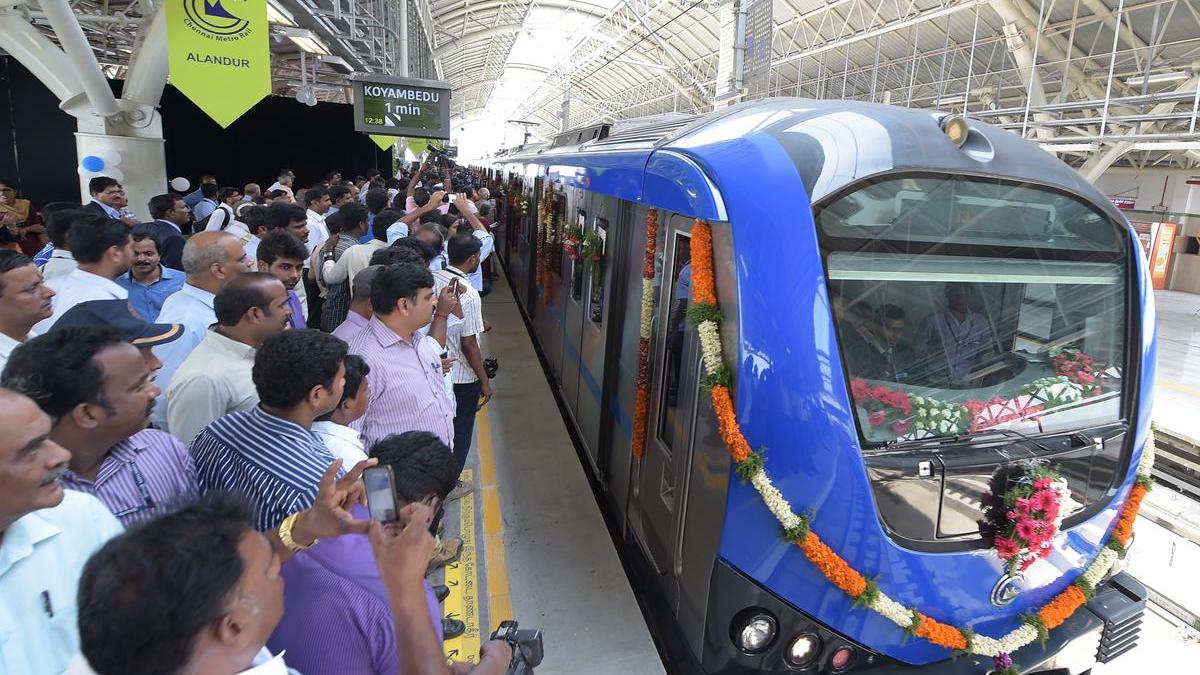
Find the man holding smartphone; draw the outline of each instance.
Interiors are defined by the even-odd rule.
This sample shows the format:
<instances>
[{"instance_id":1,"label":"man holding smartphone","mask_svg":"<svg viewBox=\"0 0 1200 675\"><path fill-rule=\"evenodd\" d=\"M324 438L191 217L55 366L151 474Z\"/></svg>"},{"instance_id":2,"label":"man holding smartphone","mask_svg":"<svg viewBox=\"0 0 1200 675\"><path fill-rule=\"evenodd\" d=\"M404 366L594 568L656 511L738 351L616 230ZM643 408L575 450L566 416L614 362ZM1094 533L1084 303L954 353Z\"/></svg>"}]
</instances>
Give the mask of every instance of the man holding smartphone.
<instances>
[{"instance_id":1,"label":"man holding smartphone","mask_svg":"<svg viewBox=\"0 0 1200 675\"><path fill-rule=\"evenodd\" d=\"M377 557L369 537L355 534L320 541L281 569L284 582L284 614L267 644L272 653L287 653L288 665L304 673L357 673L374 675L425 672L396 667L398 647L393 637L401 632L426 634L422 646L440 655L442 642L465 631L462 621L442 619L437 592L418 572L403 582L388 584L394 566ZM430 529L437 518L410 523L411 504L438 512L458 477L449 449L432 433L415 431L387 437L371 448L371 457L380 462L363 473L370 517L394 532L416 524ZM469 664L454 664L450 672L501 673L507 668L512 653L506 644L485 643L480 665L468 672ZM400 632L386 600L397 589L410 599L403 604L414 609L423 603L429 619L417 618ZM356 519L366 518L368 512L357 506L351 511Z\"/></svg>"},{"instance_id":2,"label":"man holding smartphone","mask_svg":"<svg viewBox=\"0 0 1200 675\"><path fill-rule=\"evenodd\" d=\"M463 315L457 340L448 337L446 345L449 357L454 360L450 372L455 398L454 433L453 448L459 471L465 466L473 435L476 412L491 399L492 391L484 365L478 339L485 329L482 312L482 302L479 293L469 282L469 275L479 268L482 247L479 239L465 232L456 235L449 242L449 265L433 273L436 292L448 286L456 288ZM464 493L465 487L457 492L456 497Z\"/></svg>"}]
</instances>

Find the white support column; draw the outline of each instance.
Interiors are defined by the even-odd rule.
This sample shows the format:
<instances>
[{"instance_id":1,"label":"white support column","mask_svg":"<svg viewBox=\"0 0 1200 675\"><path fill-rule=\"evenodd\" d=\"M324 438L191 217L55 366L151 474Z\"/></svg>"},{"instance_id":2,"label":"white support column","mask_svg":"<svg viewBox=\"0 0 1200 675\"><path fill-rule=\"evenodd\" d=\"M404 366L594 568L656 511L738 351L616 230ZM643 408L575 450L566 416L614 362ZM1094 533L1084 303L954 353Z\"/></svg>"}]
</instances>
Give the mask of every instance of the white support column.
<instances>
[{"instance_id":1,"label":"white support column","mask_svg":"<svg viewBox=\"0 0 1200 675\"><path fill-rule=\"evenodd\" d=\"M110 152L117 152L122 159L115 169L130 199L129 209L144 220L149 220L147 203L151 197L166 190L165 156L161 120L156 109L167 77L165 16L161 9L152 20L143 23L124 89L124 98L118 101L113 95L76 18L66 0L42 0L41 5L64 49L60 49L33 27L24 16L12 10L0 10L0 46L34 74L60 101L60 107L77 119L76 145L78 158ZM81 201L88 201L87 177L79 176Z\"/></svg>"},{"instance_id":2,"label":"white support column","mask_svg":"<svg viewBox=\"0 0 1200 675\"><path fill-rule=\"evenodd\" d=\"M67 0L41 0L40 3L86 95L96 113L105 118L119 114L120 108L100 69L91 47Z\"/></svg>"},{"instance_id":3,"label":"white support column","mask_svg":"<svg viewBox=\"0 0 1200 675\"><path fill-rule=\"evenodd\" d=\"M23 17L12 9L0 10L0 46L40 80L64 104L82 93L83 89L73 72L65 54Z\"/></svg>"}]
</instances>

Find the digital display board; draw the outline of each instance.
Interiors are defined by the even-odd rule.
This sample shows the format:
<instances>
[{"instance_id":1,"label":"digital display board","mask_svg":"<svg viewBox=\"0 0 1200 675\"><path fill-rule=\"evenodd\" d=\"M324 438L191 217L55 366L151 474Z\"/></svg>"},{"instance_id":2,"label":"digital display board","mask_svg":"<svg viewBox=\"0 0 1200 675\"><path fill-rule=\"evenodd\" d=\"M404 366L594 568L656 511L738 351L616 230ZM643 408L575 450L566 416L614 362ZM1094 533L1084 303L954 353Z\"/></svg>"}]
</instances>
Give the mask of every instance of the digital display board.
<instances>
[{"instance_id":1,"label":"digital display board","mask_svg":"<svg viewBox=\"0 0 1200 675\"><path fill-rule=\"evenodd\" d=\"M376 74L362 74L353 78L355 129L364 133L391 135L420 138L449 139L450 84L446 82L394 77Z\"/></svg>"}]
</instances>

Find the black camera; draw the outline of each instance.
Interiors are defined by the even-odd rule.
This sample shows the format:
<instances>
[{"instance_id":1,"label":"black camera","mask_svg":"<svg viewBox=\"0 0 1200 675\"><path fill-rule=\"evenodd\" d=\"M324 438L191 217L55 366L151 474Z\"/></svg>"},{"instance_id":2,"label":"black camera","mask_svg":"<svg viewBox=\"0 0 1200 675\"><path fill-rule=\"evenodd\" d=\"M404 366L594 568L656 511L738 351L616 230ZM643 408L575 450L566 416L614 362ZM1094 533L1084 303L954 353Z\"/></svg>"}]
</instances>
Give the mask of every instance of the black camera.
<instances>
[{"instance_id":1,"label":"black camera","mask_svg":"<svg viewBox=\"0 0 1200 675\"><path fill-rule=\"evenodd\" d=\"M496 376L499 367L498 360L494 358L484 359L484 364L485 372L489 380L494 378Z\"/></svg>"},{"instance_id":2,"label":"black camera","mask_svg":"<svg viewBox=\"0 0 1200 675\"><path fill-rule=\"evenodd\" d=\"M544 657L542 633L541 629L519 630L517 621L503 621L492 635L491 640L502 640L508 643L513 651L513 657L507 671L508 675L532 675L534 668L540 665Z\"/></svg>"}]
</instances>

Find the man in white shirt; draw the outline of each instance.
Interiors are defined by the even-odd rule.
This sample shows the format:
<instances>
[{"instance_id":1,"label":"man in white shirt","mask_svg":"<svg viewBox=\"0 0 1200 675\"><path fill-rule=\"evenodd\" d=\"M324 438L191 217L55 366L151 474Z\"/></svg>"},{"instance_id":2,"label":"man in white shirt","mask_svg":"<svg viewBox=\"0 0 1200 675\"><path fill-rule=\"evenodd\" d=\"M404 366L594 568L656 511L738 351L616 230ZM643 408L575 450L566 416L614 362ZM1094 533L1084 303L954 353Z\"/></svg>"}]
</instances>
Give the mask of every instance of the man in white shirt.
<instances>
[{"instance_id":1,"label":"man in white shirt","mask_svg":"<svg viewBox=\"0 0 1200 675\"><path fill-rule=\"evenodd\" d=\"M209 326L216 322L214 303L215 294L227 283L239 274L250 270L244 248L233 235L223 232L202 232L191 237L184 248L183 263L187 281L181 290L167 298L159 315L158 323L180 323L184 328L184 336L171 343L154 348L154 353L163 364L156 377L156 383L164 393L158 397L151 420L159 429L168 430L168 400L165 394L177 369L202 340Z\"/></svg>"},{"instance_id":2,"label":"man in white shirt","mask_svg":"<svg viewBox=\"0 0 1200 675\"><path fill-rule=\"evenodd\" d=\"M306 242L309 254L324 244L329 235L329 231L325 221L327 213L331 206L329 191L317 185L306 190L304 197L309 235Z\"/></svg>"},{"instance_id":3,"label":"man in white shirt","mask_svg":"<svg viewBox=\"0 0 1200 675\"><path fill-rule=\"evenodd\" d=\"M237 275L215 295L213 308L217 324L207 331L199 344L186 358L172 377L167 393L170 432L187 445L210 423L226 413L252 409L260 402L252 376L255 352L265 339L285 329L291 311L284 285L269 274L254 272ZM346 461L345 466L352 466L358 462Z\"/></svg>"},{"instance_id":4,"label":"man in white shirt","mask_svg":"<svg viewBox=\"0 0 1200 675\"><path fill-rule=\"evenodd\" d=\"M99 500L85 493L65 490L59 479L67 469L70 453L50 438L51 420L30 398L0 388L0 493L0 625L7 627L0 634L0 672L16 674L62 673L80 648L77 624L77 590L83 566L94 551L123 530L117 520Z\"/></svg>"},{"instance_id":5,"label":"man in white shirt","mask_svg":"<svg viewBox=\"0 0 1200 675\"><path fill-rule=\"evenodd\" d=\"M469 273L479 266L481 244L475 237L460 233L449 242L449 264L445 269L434 272L435 292L439 292L448 285L457 284L463 316L458 340L447 339L446 347L453 362L450 373L454 386L456 408L454 418L454 432L453 447L460 473L465 464L472 438L476 411L490 400L492 393L477 338L484 332L481 299L478 292L467 283Z\"/></svg>"},{"instance_id":6,"label":"man in white shirt","mask_svg":"<svg viewBox=\"0 0 1200 675\"><path fill-rule=\"evenodd\" d=\"M51 315L54 291L44 284L41 274L30 259L15 251L4 249L0 251L0 372L4 368L12 351L29 337L32 326Z\"/></svg>"},{"instance_id":7,"label":"man in white shirt","mask_svg":"<svg viewBox=\"0 0 1200 675\"><path fill-rule=\"evenodd\" d=\"M79 218L72 225L68 233L68 245L79 266L68 275L50 280L47 284L55 291L52 316L36 324L32 332L44 334L67 310L84 301L102 299L128 299L128 291L114 280L128 271L133 261L133 247L129 228L123 222L97 215Z\"/></svg>"},{"instance_id":8,"label":"man in white shirt","mask_svg":"<svg viewBox=\"0 0 1200 675\"><path fill-rule=\"evenodd\" d=\"M336 458L341 458L344 466L352 466L367 459L367 453L359 433L348 425L365 414L369 397L369 383L367 377L370 369L366 362L359 356L351 354L344 358L345 376L345 384L341 400L334 410L315 419L310 430L321 437L330 453Z\"/></svg>"},{"instance_id":9,"label":"man in white shirt","mask_svg":"<svg viewBox=\"0 0 1200 675\"><path fill-rule=\"evenodd\" d=\"M219 190L217 196L217 208L212 211L205 226L205 231L217 231L227 229L236 219L235 206L241 202L241 193L237 188L225 187Z\"/></svg>"},{"instance_id":10,"label":"man in white shirt","mask_svg":"<svg viewBox=\"0 0 1200 675\"><path fill-rule=\"evenodd\" d=\"M88 211L81 208L58 210L51 213L44 215L45 227L51 250L48 258L44 259L39 265L39 269L42 273L43 277L47 281L55 277L67 275L77 267L77 263L67 247L67 234L72 223L78 218L92 214Z\"/></svg>"},{"instance_id":11,"label":"man in white shirt","mask_svg":"<svg viewBox=\"0 0 1200 675\"><path fill-rule=\"evenodd\" d=\"M336 260L323 260L321 269L323 282L327 285L343 283L348 279L354 279L358 273L370 265L370 261L375 252L388 246L390 242L383 241L391 229L401 224L415 223L421 215L433 210L432 206L426 205L402 216L397 211L385 210L376 215L372 228L374 238L369 242L350 247Z\"/></svg>"},{"instance_id":12,"label":"man in white shirt","mask_svg":"<svg viewBox=\"0 0 1200 675\"><path fill-rule=\"evenodd\" d=\"M468 279L472 287L478 292L482 292L484 288L482 269L482 262L488 259L494 250L494 238L472 210L473 204L465 195L459 195L456 200L455 205L461 217L465 219L471 228L471 234L479 241L481 246L479 263L473 271L468 274ZM456 231L460 232L464 229L460 226L451 232L451 239Z\"/></svg>"}]
</instances>

